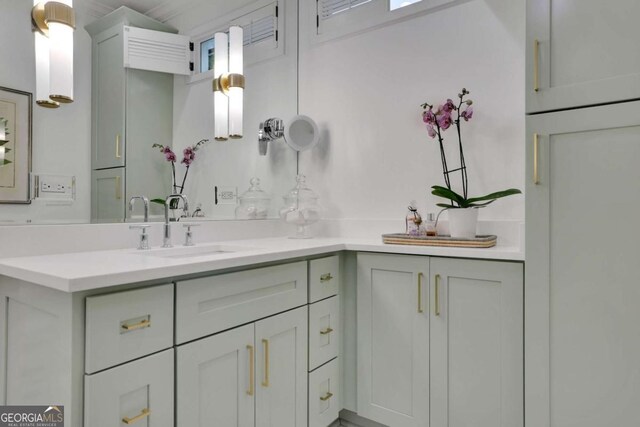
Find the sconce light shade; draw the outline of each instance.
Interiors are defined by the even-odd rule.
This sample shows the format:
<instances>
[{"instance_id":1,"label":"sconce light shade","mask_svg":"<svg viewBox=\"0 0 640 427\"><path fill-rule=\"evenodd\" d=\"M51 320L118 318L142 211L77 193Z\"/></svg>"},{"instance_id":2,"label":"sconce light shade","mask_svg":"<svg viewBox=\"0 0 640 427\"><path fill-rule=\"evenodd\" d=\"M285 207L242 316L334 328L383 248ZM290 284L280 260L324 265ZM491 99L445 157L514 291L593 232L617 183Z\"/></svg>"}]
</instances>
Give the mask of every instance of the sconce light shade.
<instances>
[{"instance_id":1,"label":"sconce light shade","mask_svg":"<svg viewBox=\"0 0 640 427\"><path fill-rule=\"evenodd\" d=\"M242 138L243 132L243 100L244 84L240 85L230 85L228 92L229 100L229 132L231 138ZM230 75L243 75L243 29L238 26L232 26L229 30L229 71Z\"/></svg>"},{"instance_id":2,"label":"sconce light shade","mask_svg":"<svg viewBox=\"0 0 640 427\"><path fill-rule=\"evenodd\" d=\"M215 118L214 122L215 132L215 140L222 141L227 140L229 136L228 120L229 110L229 100L222 90L216 90L214 93L214 106ZM228 75L228 37L226 33L216 33L214 37L214 76L222 76Z\"/></svg>"},{"instance_id":3,"label":"sconce light shade","mask_svg":"<svg viewBox=\"0 0 640 427\"><path fill-rule=\"evenodd\" d=\"M55 108L61 103L68 103L73 102L73 34L75 27L75 15L72 5L72 0L44 1L35 0L32 12L32 19L35 31L36 79L36 103L44 107Z\"/></svg>"},{"instance_id":4,"label":"sconce light shade","mask_svg":"<svg viewBox=\"0 0 640 427\"><path fill-rule=\"evenodd\" d=\"M215 140L222 140L242 138L243 132L243 91L245 82L243 72L243 29L237 25L229 28L229 36L225 33L216 33L214 41L214 73L216 77L213 82L215 117Z\"/></svg>"}]
</instances>

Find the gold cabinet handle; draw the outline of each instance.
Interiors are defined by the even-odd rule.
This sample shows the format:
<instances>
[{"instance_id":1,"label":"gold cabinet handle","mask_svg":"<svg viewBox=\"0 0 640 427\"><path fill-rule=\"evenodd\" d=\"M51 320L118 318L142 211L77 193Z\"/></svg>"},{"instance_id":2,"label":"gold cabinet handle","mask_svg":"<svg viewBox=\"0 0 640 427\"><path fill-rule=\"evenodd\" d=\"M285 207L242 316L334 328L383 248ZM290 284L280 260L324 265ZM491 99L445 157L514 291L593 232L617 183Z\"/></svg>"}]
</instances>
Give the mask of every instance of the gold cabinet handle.
<instances>
[{"instance_id":1,"label":"gold cabinet handle","mask_svg":"<svg viewBox=\"0 0 640 427\"><path fill-rule=\"evenodd\" d=\"M115 144L115 155L116 159L120 159L121 158L120 145L120 134L118 134L116 135Z\"/></svg>"},{"instance_id":2,"label":"gold cabinet handle","mask_svg":"<svg viewBox=\"0 0 640 427\"><path fill-rule=\"evenodd\" d=\"M121 200L122 198L121 179L119 175L115 177L115 196L116 200Z\"/></svg>"},{"instance_id":3,"label":"gold cabinet handle","mask_svg":"<svg viewBox=\"0 0 640 427\"><path fill-rule=\"evenodd\" d=\"M538 39L534 39L534 47L533 51L534 57L534 73L533 77L534 81L534 91L537 92L539 91L539 47L540 43Z\"/></svg>"},{"instance_id":4,"label":"gold cabinet handle","mask_svg":"<svg viewBox=\"0 0 640 427\"><path fill-rule=\"evenodd\" d=\"M333 393L329 392L328 391L325 395L320 397L320 400L324 402L332 398L333 397Z\"/></svg>"},{"instance_id":5,"label":"gold cabinet handle","mask_svg":"<svg viewBox=\"0 0 640 427\"><path fill-rule=\"evenodd\" d=\"M424 312L422 302L422 278L424 274L420 272L418 275L417 291L418 293L418 306L417 311L418 313L422 313Z\"/></svg>"},{"instance_id":6,"label":"gold cabinet handle","mask_svg":"<svg viewBox=\"0 0 640 427\"><path fill-rule=\"evenodd\" d=\"M539 174L539 137L538 133L534 133L533 136L533 182L536 186L540 183Z\"/></svg>"},{"instance_id":7,"label":"gold cabinet handle","mask_svg":"<svg viewBox=\"0 0 640 427\"><path fill-rule=\"evenodd\" d=\"M320 334L323 335L327 335L333 332L334 330L332 328L328 327L325 329L320 331Z\"/></svg>"},{"instance_id":8,"label":"gold cabinet handle","mask_svg":"<svg viewBox=\"0 0 640 427\"><path fill-rule=\"evenodd\" d=\"M150 319L145 319L138 322L131 324L124 323L120 326L126 331L131 331L149 327L151 326L151 322Z\"/></svg>"},{"instance_id":9,"label":"gold cabinet handle","mask_svg":"<svg viewBox=\"0 0 640 427\"><path fill-rule=\"evenodd\" d=\"M270 365L269 358L269 341L266 339L262 339L262 341L264 352L264 377L262 382L262 386L265 387L269 387L269 363Z\"/></svg>"},{"instance_id":10,"label":"gold cabinet handle","mask_svg":"<svg viewBox=\"0 0 640 427\"><path fill-rule=\"evenodd\" d=\"M132 418L130 418L126 417L122 418L122 422L127 425L135 424L137 422L149 416L151 412L147 407L140 412L140 414Z\"/></svg>"},{"instance_id":11,"label":"gold cabinet handle","mask_svg":"<svg viewBox=\"0 0 640 427\"><path fill-rule=\"evenodd\" d=\"M435 311L434 309L435 316L439 316L440 314L439 294L440 280L441 277L438 273L435 277L435 297L434 295L435 303Z\"/></svg>"},{"instance_id":12,"label":"gold cabinet handle","mask_svg":"<svg viewBox=\"0 0 640 427\"><path fill-rule=\"evenodd\" d=\"M330 281L334 278L333 277L331 273L325 273L327 274L322 274L320 277L320 282L323 283Z\"/></svg>"},{"instance_id":13,"label":"gold cabinet handle","mask_svg":"<svg viewBox=\"0 0 640 427\"><path fill-rule=\"evenodd\" d=\"M253 345L247 345L246 347L248 351L249 356L249 388L246 393L250 396L254 395L255 371L255 351Z\"/></svg>"}]
</instances>

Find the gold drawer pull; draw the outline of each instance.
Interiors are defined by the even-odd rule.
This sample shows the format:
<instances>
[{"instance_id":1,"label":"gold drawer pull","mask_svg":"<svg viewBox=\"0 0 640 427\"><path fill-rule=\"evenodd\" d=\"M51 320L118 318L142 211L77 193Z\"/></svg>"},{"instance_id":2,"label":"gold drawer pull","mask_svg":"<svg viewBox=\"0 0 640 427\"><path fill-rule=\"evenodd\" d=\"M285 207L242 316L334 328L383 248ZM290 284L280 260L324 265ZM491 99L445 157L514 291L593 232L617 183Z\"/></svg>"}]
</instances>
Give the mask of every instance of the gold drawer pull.
<instances>
[{"instance_id":1,"label":"gold drawer pull","mask_svg":"<svg viewBox=\"0 0 640 427\"><path fill-rule=\"evenodd\" d=\"M435 277L435 297L434 295L435 303L435 316L439 316L440 314L439 290L440 284L440 277L441 277L438 273Z\"/></svg>"},{"instance_id":2,"label":"gold drawer pull","mask_svg":"<svg viewBox=\"0 0 640 427\"><path fill-rule=\"evenodd\" d=\"M419 273L418 274L418 281L417 285L418 289L417 288L418 296L418 306L417 311L418 313L422 313L424 312L422 302L422 281L423 273L421 272Z\"/></svg>"},{"instance_id":3,"label":"gold drawer pull","mask_svg":"<svg viewBox=\"0 0 640 427\"><path fill-rule=\"evenodd\" d=\"M116 159L120 159L121 158L120 147L120 136L118 133L116 136L115 144L116 156L115 154Z\"/></svg>"},{"instance_id":4,"label":"gold drawer pull","mask_svg":"<svg viewBox=\"0 0 640 427\"><path fill-rule=\"evenodd\" d=\"M534 44L534 91L537 92L539 91L539 49L540 43L538 39L534 39Z\"/></svg>"},{"instance_id":5,"label":"gold drawer pull","mask_svg":"<svg viewBox=\"0 0 640 427\"><path fill-rule=\"evenodd\" d=\"M534 185L538 185L540 183L539 172L539 137L538 133L534 133L533 138L533 181Z\"/></svg>"},{"instance_id":6,"label":"gold drawer pull","mask_svg":"<svg viewBox=\"0 0 640 427\"><path fill-rule=\"evenodd\" d=\"M247 345L246 347L249 353L249 388L247 391L247 395L252 396L254 395L255 370L254 347L251 345Z\"/></svg>"},{"instance_id":7,"label":"gold drawer pull","mask_svg":"<svg viewBox=\"0 0 640 427\"><path fill-rule=\"evenodd\" d=\"M151 323L149 319L145 319L136 323L130 324L123 323L121 327L126 331L131 331L139 329L146 328L151 326Z\"/></svg>"},{"instance_id":8,"label":"gold drawer pull","mask_svg":"<svg viewBox=\"0 0 640 427\"><path fill-rule=\"evenodd\" d=\"M333 396L334 395L330 392L327 392L325 396L320 397L320 400L324 402L332 398Z\"/></svg>"},{"instance_id":9,"label":"gold drawer pull","mask_svg":"<svg viewBox=\"0 0 640 427\"><path fill-rule=\"evenodd\" d=\"M130 418L126 417L122 418L122 422L127 425L130 425L135 423L141 420L150 415L150 409L146 408L142 410L140 414L132 418Z\"/></svg>"},{"instance_id":10,"label":"gold drawer pull","mask_svg":"<svg viewBox=\"0 0 640 427\"><path fill-rule=\"evenodd\" d=\"M333 277L331 273L325 273L327 274L322 274L320 277L320 282L323 283L330 281L334 278Z\"/></svg>"},{"instance_id":11,"label":"gold drawer pull","mask_svg":"<svg viewBox=\"0 0 640 427\"><path fill-rule=\"evenodd\" d=\"M121 178L118 174L115 178L115 197L117 200L121 200L122 198Z\"/></svg>"},{"instance_id":12,"label":"gold drawer pull","mask_svg":"<svg viewBox=\"0 0 640 427\"><path fill-rule=\"evenodd\" d=\"M265 387L269 387L269 352L269 341L266 339L262 339L262 341L264 352L264 378L262 382L262 386Z\"/></svg>"},{"instance_id":13,"label":"gold drawer pull","mask_svg":"<svg viewBox=\"0 0 640 427\"><path fill-rule=\"evenodd\" d=\"M325 329L320 331L320 334L323 335L327 335L333 332L334 330L332 328L328 327Z\"/></svg>"}]
</instances>

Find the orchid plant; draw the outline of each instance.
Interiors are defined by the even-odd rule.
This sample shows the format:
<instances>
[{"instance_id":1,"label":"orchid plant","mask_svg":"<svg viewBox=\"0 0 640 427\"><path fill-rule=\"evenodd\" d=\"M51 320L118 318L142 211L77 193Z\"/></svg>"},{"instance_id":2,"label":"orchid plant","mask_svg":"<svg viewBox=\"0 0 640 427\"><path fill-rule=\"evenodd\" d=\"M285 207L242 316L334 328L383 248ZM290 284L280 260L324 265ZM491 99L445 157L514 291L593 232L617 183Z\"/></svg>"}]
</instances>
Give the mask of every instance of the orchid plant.
<instances>
[{"instance_id":1,"label":"orchid plant","mask_svg":"<svg viewBox=\"0 0 640 427\"><path fill-rule=\"evenodd\" d=\"M468 198L469 189L467 172L462 141L462 123L470 121L474 116L473 101L466 96L471 93L464 87L458 95L457 105L452 99L447 99L445 103L435 107L431 104L427 103L422 104L423 111L422 115L423 121L426 125L428 136L433 139L437 138L439 143L444 179L446 187L435 185L431 187L433 195L449 200L449 203L437 203L437 206L447 209L456 208L482 208L492 203L497 199L516 194L521 194L520 190L513 188L478 197ZM454 126L456 130L458 139L458 149L460 161L460 167L453 169L448 169L443 133ZM460 171L462 184L462 194L455 192L452 187L450 174Z\"/></svg>"},{"instance_id":2,"label":"orchid plant","mask_svg":"<svg viewBox=\"0 0 640 427\"><path fill-rule=\"evenodd\" d=\"M203 139L194 145L184 148L183 153L183 157L180 163L186 166L180 185L178 185L176 174L176 166L177 156L170 147L159 144L153 144L151 148L157 148L164 156L165 160L171 164L172 174L172 186L173 194L183 194L188 174L191 166L195 159L195 154L203 145L209 141L208 139ZM155 203L164 204L165 200L161 198L150 200ZM178 199L171 201L177 205Z\"/></svg>"}]
</instances>

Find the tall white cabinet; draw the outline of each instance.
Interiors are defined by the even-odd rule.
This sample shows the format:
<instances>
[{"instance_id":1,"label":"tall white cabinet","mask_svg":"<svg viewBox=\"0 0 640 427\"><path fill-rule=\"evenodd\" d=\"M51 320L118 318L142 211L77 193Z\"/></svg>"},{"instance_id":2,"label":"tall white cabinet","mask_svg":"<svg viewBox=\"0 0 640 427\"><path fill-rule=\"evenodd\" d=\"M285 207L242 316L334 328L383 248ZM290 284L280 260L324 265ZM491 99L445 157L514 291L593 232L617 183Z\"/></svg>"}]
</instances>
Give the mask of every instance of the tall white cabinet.
<instances>
[{"instance_id":1,"label":"tall white cabinet","mask_svg":"<svg viewBox=\"0 0 640 427\"><path fill-rule=\"evenodd\" d=\"M170 190L170 169L163 156L151 147L155 143L171 146L173 122L173 74L126 68L124 62L124 26L130 26L172 33L178 32L171 27L125 7L120 8L86 26L92 38L92 220L98 222L123 221L130 216L125 204L133 195L145 195L151 198L166 197ZM162 215L161 207L152 206L152 214ZM114 177L109 183L109 189L105 189L105 176Z\"/></svg>"},{"instance_id":2,"label":"tall white cabinet","mask_svg":"<svg viewBox=\"0 0 640 427\"><path fill-rule=\"evenodd\" d=\"M357 296L358 318L358 415L393 427L466 427L523 426L523 265L519 263L360 253L358 257L358 289Z\"/></svg>"},{"instance_id":3,"label":"tall white cabinet","mask_svg":"<svg viewBox=\"0 0 640 427\"><path fill-rule=\"evenodd\" d=\"M640 13L640 3L636 0L527 0L527 54L526 58L527 112L531 113L607 103L640 98L640 51L637 45L640 38L640 27L636 24Z\"/></svg>"},{"instance_id":4,"label":"tall white cabinet","mask_svg":"<svg viewBox=\"0 0 640 427\"><path fill-rule=\"evenodd\" d=\"M640 298L640 269L637 240L640 235L638 200L640 177L640 101L601 107L530 116L527 122L527 208L526 349L526 383L527 425L546 427L598 427L604 425L627 427L638 425L640 418ZM534 181L536 165L538 182Z\"/></svg>"}]
</instances>

